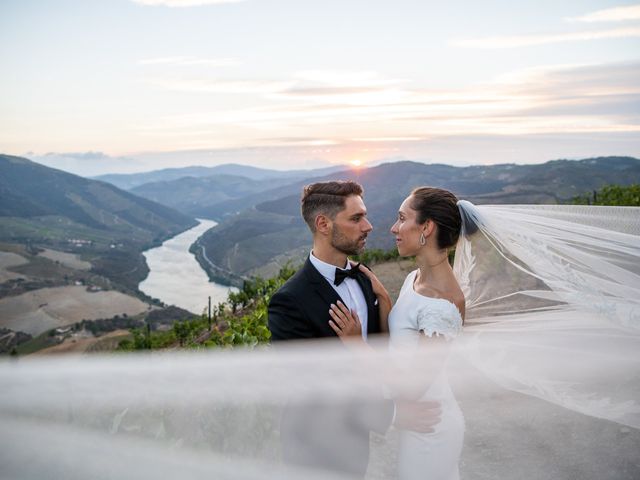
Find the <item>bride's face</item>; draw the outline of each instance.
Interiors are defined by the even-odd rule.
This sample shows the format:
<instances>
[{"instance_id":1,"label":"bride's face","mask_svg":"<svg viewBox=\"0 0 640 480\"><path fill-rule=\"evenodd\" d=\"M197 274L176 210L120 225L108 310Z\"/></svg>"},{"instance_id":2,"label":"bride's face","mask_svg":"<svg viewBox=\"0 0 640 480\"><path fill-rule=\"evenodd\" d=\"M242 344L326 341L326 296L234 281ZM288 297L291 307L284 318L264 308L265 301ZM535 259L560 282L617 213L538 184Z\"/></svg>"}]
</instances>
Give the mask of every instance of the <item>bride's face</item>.
<instances>
[{"instance_id":1,"label":"bride's face","mask_svg":"<svg viewBox=\"0 0 640 480\"><path fill-rule=\"evenodd\" d=\"M411 195L403 201L398 212L398 216L396 221L391 228L391 232L395 237L399 255L404 257L416 255L420 248L420 236L425 228L425 224L421 225L417 223L417 211L410 207L412 199Z\"/></svg>"}]
</instances>

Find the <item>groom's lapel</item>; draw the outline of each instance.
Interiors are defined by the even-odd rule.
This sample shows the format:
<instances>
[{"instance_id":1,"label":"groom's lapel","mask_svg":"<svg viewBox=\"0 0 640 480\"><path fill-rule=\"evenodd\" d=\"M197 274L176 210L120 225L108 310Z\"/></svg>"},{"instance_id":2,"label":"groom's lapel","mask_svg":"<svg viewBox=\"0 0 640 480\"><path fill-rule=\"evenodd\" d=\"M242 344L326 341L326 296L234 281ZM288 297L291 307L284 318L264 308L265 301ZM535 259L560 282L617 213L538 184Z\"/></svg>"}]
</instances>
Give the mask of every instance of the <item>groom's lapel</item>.
<instances>
[{"instance_id":1,"label":"groom's lapel","mask_svg":"<svg viewBox=\"0 0 640 480\"><path fill-rule=\"evenodd\" d=\"M377 305L377 299L373 291L370 280L363 274L360 274L356 279L362 291L366 301L368 317L367 324L367 333L379 333L378 316L376 311Z\"/></svg>"},{"instance_id":2,"label":"groom's lapel","mask_svg":"<svg viewBox=\"0 0 640 480\"><path fill-rule=\"evenodd\" d=\"M327 326L329 317L328 314L329 304L336 304L339 299L344 305L344 301L329 283L317 270L313 265L307 257L304 267L304 269L311 286L320 297L326 302L327 310L326 314L327 318Z\"/></svg>"}]
</instances>

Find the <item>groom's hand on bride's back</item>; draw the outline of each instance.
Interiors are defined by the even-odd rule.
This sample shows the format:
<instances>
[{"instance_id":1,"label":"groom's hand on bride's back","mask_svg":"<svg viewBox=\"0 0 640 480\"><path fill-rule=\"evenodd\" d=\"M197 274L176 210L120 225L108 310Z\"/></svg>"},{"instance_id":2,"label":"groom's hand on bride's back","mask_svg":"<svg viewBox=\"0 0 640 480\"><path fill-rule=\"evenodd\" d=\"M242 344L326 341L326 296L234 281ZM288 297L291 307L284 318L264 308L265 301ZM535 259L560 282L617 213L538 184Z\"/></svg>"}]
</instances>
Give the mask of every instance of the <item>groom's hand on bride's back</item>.
<instances>
[{"instance_id":1,"label":"groom's hand on bride's back","mask_svg":"<svg viewBox=\"0 0 640 480\"><path fill-rule=\"evenodd\" d=\"M424 433L434 433L434 427L441 421L441 407L439 402L429 401L420 402L404 400L395 400L395 404L396 410L393 424L396 428Z\"/></svg>"}]
</instances>

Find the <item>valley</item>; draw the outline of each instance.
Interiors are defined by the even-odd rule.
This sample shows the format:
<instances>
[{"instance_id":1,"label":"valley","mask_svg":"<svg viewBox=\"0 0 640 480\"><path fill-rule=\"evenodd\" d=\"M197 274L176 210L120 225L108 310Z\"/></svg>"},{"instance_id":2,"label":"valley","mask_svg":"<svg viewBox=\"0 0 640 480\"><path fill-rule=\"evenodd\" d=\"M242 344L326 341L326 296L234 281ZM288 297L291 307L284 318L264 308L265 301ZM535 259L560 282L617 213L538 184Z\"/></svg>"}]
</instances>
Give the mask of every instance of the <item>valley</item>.
<instances>
[{"instance_id":1,"label":"valley","mask_svg":"<svg viewBox=\"0 0 640 480\"><path fill-rule=\"evenodd\" d=\"M135 195L100 181L90 180L50 169L18 157L0 156L0 171L9 173L0 179L4 199L0 212L0 352L77 351L115 347L114 332L149 326L153 329L170 329L173 322L202 312L209 290L224 297L229 290L204 283L202 291L179 279L194 274L180 262L175 265L176 273L164 272L164 277L149 278L147 284L156 291L170 292L174 303L189 300L188 310L164 306L141 282L148 277L149 267L142 253L196 224L195 211L221 222L212 229L206 221L182 248L189 249L211 281L239 287L250 277L272 278L286 265L300 265L308 253L311 236L299 213L299 197L303 186L314 181L353 179L365 187L365 199L374 231L369 235L368 249L393 249L392 238L388 231L403 197L418 185L438 185L452 190L460 197L476 203L562 203L604 184L640 182L640 160L626 157L608 157L575 161L559 160L540 165L502 165L462 167L411 162L395 162L368 168L339 168L286 172L238 166L221 166L212 177L210 169L179 169L105 178L130 189ZM376 270L393 294L413 266L410 261L392 261L376 264ZM33 176L40 177L40 187Z\"/></svg>"}]
</instances>

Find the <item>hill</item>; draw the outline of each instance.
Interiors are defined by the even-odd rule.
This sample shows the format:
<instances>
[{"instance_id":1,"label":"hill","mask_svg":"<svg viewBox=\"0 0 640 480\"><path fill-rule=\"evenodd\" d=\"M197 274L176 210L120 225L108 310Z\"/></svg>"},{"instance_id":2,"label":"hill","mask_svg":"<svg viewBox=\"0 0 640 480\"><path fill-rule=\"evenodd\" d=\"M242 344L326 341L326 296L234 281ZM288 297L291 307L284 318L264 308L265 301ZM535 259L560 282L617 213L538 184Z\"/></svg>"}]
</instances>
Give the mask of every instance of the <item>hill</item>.
<instances>
[{"instance_id":1,"label":"hill","mask_svg":"<svg viewBox=\"0 0 640 480\"><path fill-rule=\"evenodd\" d=\"M292 177L274 178L266 180L256 180L241 176L220 174L206 177L184 177L174 180L146 183L129 190L134 194L165 205L191 216L219 221L229 212L227 205L232 205L231 208L242 209L237 206L243 204L242 199L258 194L263 191L287 185L292 182ZM241 203L234 205L234 200Z\"/></svg>"},{"instance_id":2,"label":"hill","mask_svg":"<svg viewBox=\"0 0 640 480\"><path fill-rule=\"evenodd\" d=\"M369 239L369 248L393 248L393 240L387 229L393 224L399 204L413 188L423 185L439 186L451 190L460 197L478 204L499 203L564 203L574 196L596 189L605 184L627 184L640 182L640 160L628 157L601 157L576 161L568 160L557 160L538 165L517 165L511 164L484 166L458 167L437 164L430 165L408 161L384 164L368 169L337 172L315 180L353 179L365 187L365 199L374 229ZM224 221L217 227L205 233L196 243L204 247L211 262L238 275L269 274L290 257L298 261L307 252L312 238L300 217L299 200L302 186L310 182L302 180L286 186L219 204L228 208L245 204L248 208ZM271 265L270 269L263 269L264 265ZM206 262L200 262L206 270Z\"/></svg>"},{"instance_id":3,"label":"hill","mask_svg":"<svg viewBox=\"0 0 640 480\"><path fill-rule=\"evenodd\" d=\"M287 178L292 179L326 175L334 171L343 169L344 167L336 166L312 170L298 170L282 171L235 164L224 164L212 167L195 166L180 168L171 168L134 174L113 174L98 176L93 179L110 183L122 189L129 190L147 183L168 182L186 177L200 178L221 175L241 176L251 180L261 181L279 178Z\"/></svg>"},{"instance_id":4,"label":"hill","mask_svg":"<svg viewBox=\"0 0 640 480\"><path fill-rule=\"evenodd\" d=\"M147 272L141 252L196 224L193 218L162 205L121 190L107 183L91 180L41 165L20 157L0 155L0 242L27 245L34 248L47 247L70 253L82 253L92 264L92 273L103 275L120 285L135 292L139 281L145 277Z\"/></svg>"}]
</instances>

